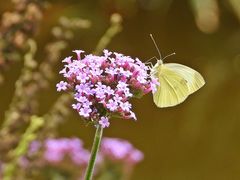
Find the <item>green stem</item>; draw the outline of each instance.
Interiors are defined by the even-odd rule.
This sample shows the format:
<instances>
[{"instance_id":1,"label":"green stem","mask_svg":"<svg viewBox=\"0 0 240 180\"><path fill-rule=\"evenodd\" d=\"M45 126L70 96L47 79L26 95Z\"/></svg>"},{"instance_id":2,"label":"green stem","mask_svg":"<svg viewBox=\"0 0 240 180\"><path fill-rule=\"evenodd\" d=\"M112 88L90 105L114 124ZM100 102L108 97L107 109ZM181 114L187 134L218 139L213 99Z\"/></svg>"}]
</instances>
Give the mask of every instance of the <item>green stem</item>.
<instances>
[{"instance_id":1,"label":"green stem","mask_svg":"<svg viewBox=\"0 0 240 180\"><path fill-rule=\"evenodd\" d=\"M3 174L3 180L10 180L15 179L12 177L17 174L16 172L18 169L18 162L19 158L23 156L27 151L31 142L36 139L36 134L39 129L44 125L44 119L40 117L34 116L33 117L32 115L30 124L21 138L21 139L17 147L11 152L10 152L12 156L12 161L8 162L5 166Z\"/></svg>"},{"instance_id":2,"label":"green stem","mask_svg":"<svg viewBox=\"0 0 240 180\"><path fill-rule=\"evenodd\" d=\"M85 180L91 180L93 175L94 167L96 160L98 151L100 146L103 130L103 128L99 125L98 125L96 130L93 144L92 148L91 155L88 165L85 176Z\"/></svg>"}]
</instances>

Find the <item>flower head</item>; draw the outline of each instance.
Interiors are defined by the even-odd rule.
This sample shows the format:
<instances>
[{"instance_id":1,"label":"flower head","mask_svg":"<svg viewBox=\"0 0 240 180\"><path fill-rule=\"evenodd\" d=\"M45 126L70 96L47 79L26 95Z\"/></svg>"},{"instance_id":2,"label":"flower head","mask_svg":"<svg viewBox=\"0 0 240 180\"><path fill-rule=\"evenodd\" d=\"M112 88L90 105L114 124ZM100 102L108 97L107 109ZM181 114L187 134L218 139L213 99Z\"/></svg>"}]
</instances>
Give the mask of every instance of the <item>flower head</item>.
<instances>
[{"instance_id":1,"label":"flower head","mask_svg":"<svg viewBox=\"0 0 240 180\"><path fill-rule=\"evenodd\" d=\"M130 143L128 141L116 138L103 138L102 144L101 147L100 152L102 155L104 157L114 161L120 161L125 163L134 165L143 160L143 153L137 149L133 147L134 146Z\"/></svg>"},{"instance_id":2,"label":"flower head","mask_svg":"<svg viewBox=\"0 0 240 180\"><path fill-rule=\"evenodd\" d=\"M76 102L72 105L73 109L77 110L80 116L86 120L96 125L100 125L103 127L108 127L109 123L108 118L115 114L126 119L136 119L136 117L132 110L132 106L129 100L133 97L138 97L147 93L156 90L157 82L149 73L149 67L147 66L138 59L134 59L119 53L114 53L107 50L103 50L104 56L98 56L90 54L84 56L82 50L77 50L73 51L77 54L77 60L70 57L65 58L62 62L66 63L64 67L60 72L66 79L66 82L62 81L57 84L57 91L74 90L74 98Z\"/></svg>"},{"instance_id":3,"label":"flower head","mask_svg":"<svg viewBox=\"0 0 240 180\"><path fill-rule=\"evenodd\" d=\"M83 148L83 144L81 140L76 138L66 139L68 138L61 138L59 139L47 139L45 142L44 147L45 145L44 157L47 162L55 164L60 162L62 161L67 157L71 159L74 164L78 165L82 165L86 166L87 163L89 159L90 155L89 151L88 151Z\"/></svg>"}]
</instances>

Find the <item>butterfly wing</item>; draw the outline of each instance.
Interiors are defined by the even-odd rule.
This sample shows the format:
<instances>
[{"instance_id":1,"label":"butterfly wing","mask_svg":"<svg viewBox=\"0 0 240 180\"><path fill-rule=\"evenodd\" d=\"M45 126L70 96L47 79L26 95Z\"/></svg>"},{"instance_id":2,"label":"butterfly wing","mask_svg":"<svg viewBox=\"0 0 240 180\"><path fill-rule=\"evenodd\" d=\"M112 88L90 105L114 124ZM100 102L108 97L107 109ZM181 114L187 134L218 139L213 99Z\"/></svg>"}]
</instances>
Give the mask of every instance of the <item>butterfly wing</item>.
<instances>
[{"instance_id":1,"label":"butterfly wing","mask_svg":"<svg viewBox=\"0 0 240 180\"><path fill-rule=\"evenodd\" d=\"M161 108L174 106L182 102L186 99L189 94L189 89L187 83L187 82L181 75L176 72L175 72L169 68L165 67L165 65L158 65L153 68L153 72L150 72L153 74L157 77L160 83L160 86L158 86L157 90L153 95L154 102L157 106Z\"/></svg>"},{"instance_id":2,"label":"butterfly wing","mask_svg":"<svg viewBox=\"0 0 240 180\"><path fill-rule=\"evenodd\" d=\"M167 68L168 68L173 71L177 73L183 78L186 80L189 88L189 95L201 88L205 83L204 79L203 78L200 73L199 73L193 69L184 65L175 63L167 63L163 65Z\"/></svg>"}]
</instances>

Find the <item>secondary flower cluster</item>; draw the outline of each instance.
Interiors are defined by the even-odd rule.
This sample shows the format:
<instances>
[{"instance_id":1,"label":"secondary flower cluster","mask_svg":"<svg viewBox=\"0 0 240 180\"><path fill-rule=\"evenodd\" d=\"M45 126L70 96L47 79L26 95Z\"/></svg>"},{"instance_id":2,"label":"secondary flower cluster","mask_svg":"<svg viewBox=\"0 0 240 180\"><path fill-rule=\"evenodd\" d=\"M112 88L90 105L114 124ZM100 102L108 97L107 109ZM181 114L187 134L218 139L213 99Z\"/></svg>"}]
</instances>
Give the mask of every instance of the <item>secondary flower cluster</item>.
<instances>
[{"instance_id":1,"label":"secondary flower cluster","mask_svg":"<svg viewBox=\"0 0 240 180\"><path fill-rule=\"evenodd\" d=\"M54 164L59 163L65 159L63 158L70 158L75 165L86 165L90 157L90 153L88 150L84 149L83 144L81 140L77 138L61 138L57 139L47 139L44 143L44 151L43 156L46 161ZM98 164L102 163L105 160L110 160L114 162L122 162L126 164L136 164L143 160L143 153L134 147L131 143L126 140L121 139L117 138L103 138L99 153L97 160Z\"/></svg>"},{"instance_id":2,"label":"secondary flower cluster","mask_svg":"<svg viewBox=\"0 0 240 180\"><path fill-rule=\"evenodd\" d=\"M27 155L20 158L17 164L28 171L39 169L42 174L46 174L42 172L50 169L58 172L68 172L74 176L81 177L84 173L86 169L87 164L90 157L90 152L83 147L83 143L81 139L77 138L50 138L42 142L38 141L34 141L30 144ZM121 171L118 173L125 173L125 169L130 167L134 168L136 164L137 164L143 160L143 153L134 147L131 143L126 140L121 139L117 138L103 138L103 140L99 152L97 160L97 169L96 174L105 177L104 173L112 172L113 166L119 168L119 164L123 165ZM3 164L0 160L0 180L2 175ZM109 163L112 166L108 166Z\"/></svg>"},{"instance_id":3,"label":"secondary flower cluster","mask_svg":"<svg viewBox=\"0 0 240 180\"><path fill-rule=\"evenodd\" d=\"M132 59L131 57L122 55L122 54L110 52L108 50L104 50L104 56L98 56L90 54L84 56L81 60L81 54L85 51L77 50L73 51L77 54L77 59L72 59L72 57L67 57L62 62L66 63L64 67L60 72L66 79L66 81L62 81L57 84L57 91L73 89L74 91L74 98L77 102L72 105L73 109L77 110L80 116L89 121L99 124L104 128L109 126L109 117L114 114L126 119L131 119L129 118L137 119L132 109L132 104L128 102L131 97L139 97L152 91L155 91L158 84L157 80L149 75L149 67L147 66L138 59Z\"/></svg>"},{"instance_id":4,"label":"secondary flower cluster","mask_svg":"<svg viewBox=\"0 0 240 180\"><path fill-rule=\"evenodd\" d=\"M116 138L104 138L102 142L101 149L101 154L103 157L111 160L125 162L125 163L133 165L138 163L143 160L143 156L144 157L142 152L135 148L134 148L132 144L125 140L120 139Z\"/></svg>"},{"instance_id":5,"label":"secondary flower cluster","mask_svg":"<svg viewBox=\"0 0 240 180\"><path fill-rule=\"evenodd\" d=\"M89 151L88 151L83 148L83 144L82 141L77 138L68 139L66 138L63 138L59 139L47 139L45 142L45 149L44 156L45 160L46 160L51 163L58 163L64 160L64 158L70 158L73 163L77 165L81 165L83 166L87 165L90 155Z\"/></svg>"}]
</instances>

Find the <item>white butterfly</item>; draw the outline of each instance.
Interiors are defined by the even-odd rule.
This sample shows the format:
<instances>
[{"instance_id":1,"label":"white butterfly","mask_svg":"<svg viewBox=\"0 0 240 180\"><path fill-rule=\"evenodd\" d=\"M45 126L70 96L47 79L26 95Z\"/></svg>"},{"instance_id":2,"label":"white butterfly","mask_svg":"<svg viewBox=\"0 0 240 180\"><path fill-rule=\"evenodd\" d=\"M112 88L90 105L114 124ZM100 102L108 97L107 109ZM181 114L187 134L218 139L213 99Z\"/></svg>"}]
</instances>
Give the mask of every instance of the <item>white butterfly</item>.
<instances>
[{"instance_id":1,"label":"white butterfly","mask_svg":"<svg viewBox=\"0 0 240 180\"><path fill-rule=\"evenodd\" d=\"M158 80L160 84L161 85L157 87L157 91L153 94L153 98L154 102L157 106L161 108L174 106L179 104L183 102L188 96L196 91L202 87L205 83L204 79L203 79L202 75L193 69L184 65L176 63L163 63L163 60L170 55L169 55L162 59L161 54L154 39L152 35L150 33L150 35L159 54L160 58L156 60L158 61L157 62L151 69L151 75L156 77Z\"/></svg>"}]
</instances>

